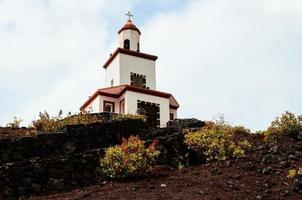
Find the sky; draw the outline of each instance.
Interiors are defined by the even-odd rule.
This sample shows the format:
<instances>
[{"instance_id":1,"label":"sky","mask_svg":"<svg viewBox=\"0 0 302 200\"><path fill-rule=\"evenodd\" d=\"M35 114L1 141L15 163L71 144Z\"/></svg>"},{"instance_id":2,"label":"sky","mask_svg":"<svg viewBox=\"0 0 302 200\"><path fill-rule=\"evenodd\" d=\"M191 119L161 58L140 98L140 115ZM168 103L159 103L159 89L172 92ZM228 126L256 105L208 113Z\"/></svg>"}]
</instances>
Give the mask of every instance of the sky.
<instances>
[{"instance_id":1,"label":"sky","mask_svg":"<svg viewBox=\"0 0 302 200\"><path fill-rule=\"evenodd\" d=\"M178 118L197 118L203 120L209 120L223 114L231 124L245 126L254 130L264 130L275 117L279 116L287 110L302 115L302 0L164 0L36 0L0 0L0 126L5 126L14 116L23 119L22 125L26 126L38 117L38 113L45 110L54 116L62 109L64 113L77 112L86 99L98 88L104 87L104 70L101 66L105 63L109 56L118 46L118 37L117 32L127 20L125 13L130 10L134 15L133 21L141 31L141 51L159 57L156 64L157 90L172 93L180 104Z\"/></svg>"}]
</instances>

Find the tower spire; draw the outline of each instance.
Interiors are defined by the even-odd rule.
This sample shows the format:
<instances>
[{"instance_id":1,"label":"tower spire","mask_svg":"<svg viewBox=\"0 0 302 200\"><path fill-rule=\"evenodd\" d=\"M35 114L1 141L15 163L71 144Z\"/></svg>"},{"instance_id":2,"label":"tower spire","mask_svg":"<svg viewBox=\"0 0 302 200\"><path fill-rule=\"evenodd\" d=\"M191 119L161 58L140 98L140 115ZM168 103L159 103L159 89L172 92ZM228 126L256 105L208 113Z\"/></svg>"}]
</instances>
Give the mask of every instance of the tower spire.
<instances>
[{"instance_id":1,"label":"tower spire","mask_svg":"<svg viewBox=\"0 0 302 200\"><path fill-rule=\"evenodd\" d=\"M129 11L124 15L128 16L128 20L131 21L131 17L133 17L133 13L132 15L130 11Z\"/></svg>"}]
</instances>

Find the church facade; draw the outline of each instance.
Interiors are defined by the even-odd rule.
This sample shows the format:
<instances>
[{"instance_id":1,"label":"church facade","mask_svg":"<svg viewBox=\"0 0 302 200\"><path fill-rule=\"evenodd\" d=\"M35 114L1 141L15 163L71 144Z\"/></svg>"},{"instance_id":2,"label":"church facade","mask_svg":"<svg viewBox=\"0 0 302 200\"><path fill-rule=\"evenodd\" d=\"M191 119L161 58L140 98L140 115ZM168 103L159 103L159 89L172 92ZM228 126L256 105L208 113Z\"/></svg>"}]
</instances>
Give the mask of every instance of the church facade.
<instances>
[{"instance_id":1,"label":"church facade","mask_svg":"<svg viewBox=\"0 0 302 200\"><path fill-rule=\"evenodd\" d=\"M110 112L124 114L138 114L145 115L150 126L165 127L167 122L176 118L179 105L172 94L156 90L156 72L155 74L157 56L140 52L140 38L141 32L132 22L129 18L125 25L118 31L119 37L119 46L102 67L105 69L105 88L97 89L80 108L81 111L89 111L93 113L106 112Z\"/></svg>"}]
</instances>

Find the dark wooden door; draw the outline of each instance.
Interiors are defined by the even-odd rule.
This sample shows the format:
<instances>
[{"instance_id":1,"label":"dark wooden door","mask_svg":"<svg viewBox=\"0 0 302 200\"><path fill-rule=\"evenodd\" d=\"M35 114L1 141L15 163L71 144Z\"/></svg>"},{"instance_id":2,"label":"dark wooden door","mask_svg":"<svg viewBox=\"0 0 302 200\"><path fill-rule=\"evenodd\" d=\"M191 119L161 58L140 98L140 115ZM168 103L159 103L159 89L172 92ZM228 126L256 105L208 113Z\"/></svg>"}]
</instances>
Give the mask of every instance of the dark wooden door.
<instances>
[{"instance_id":1,"label":"dark wooden door","mask_svg":"<svg viewBox=\"0 0 302 200\"><path fill-rule=\"evenodd\" d=\"M158 104L142 101L138 101L138 114L140 114L146 116L148 126L151 127L156 127L160 125L160 111L159 106Z\"/></svg>"}]
</instances>

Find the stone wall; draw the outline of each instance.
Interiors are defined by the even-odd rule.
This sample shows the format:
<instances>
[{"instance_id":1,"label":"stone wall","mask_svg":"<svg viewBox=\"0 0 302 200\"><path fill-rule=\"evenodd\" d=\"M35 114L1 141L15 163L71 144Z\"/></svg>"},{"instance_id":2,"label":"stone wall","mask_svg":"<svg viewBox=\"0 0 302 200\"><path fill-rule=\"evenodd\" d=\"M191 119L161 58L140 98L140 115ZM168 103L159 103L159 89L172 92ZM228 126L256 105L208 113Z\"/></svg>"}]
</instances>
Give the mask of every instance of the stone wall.
<instances>
[{"instance_id":1,"label":"stone wall","mask_svg":"<svg viewBox=\"0 0 302 200\"><path fill-rule=\"evenodd\" d=\"M57 191L70 190L74 188L96 184L99 179L97 173L99 165L99 160L105 149L110 146L120 143L123 136L126 138L132 135L137 135L148 143L155 139L159 142L158 146L161 151L160 157L157 162L160 164L168 164L176 166L178 161L184 157L187 152L186 148L183 143L183 136L182 132L171 127L160 129L146 129L145 124L138 120L125 120L87 125L68 126L58 133L48 134L40 134L35 137L29 137L0 140L0 153L1 157L0 164L0 199L17 199L20 197L28 197L32 195L39 195Z\"/></svg>"},{"instance_id":2,"label":"stone wall","mask_svg":"<svg viewBox=\"0 0 302 200\"><path fill-rule=\"evenodd\" d=\"M28 136L35 136L36 134L36 130L32 128L24 128L26 127L18 128L2 127L0 127L0 139L6 139L19 137Z\"/></svg>"},{"instance_id":3,"label":"stone wall","mask_svg":"<svg viewBox=\"0 0 302 200\"><path fill-rule=\"evenodd\" d=\"M96 149L89 152L55 157L48 159L35 159L7 164L0 167L1 180L0 181L0 199L18 199L19 197L23 197L27 198L32 195L39 195L48 193L52 191L64 191L79 187L95 184L97 180L96 171L99 164L99 158L103 151L102 149Z\"/></svg>"},{"instance_id":4,"label":"stone wall","mask_svg":"<svg viewBox=\"0 0 302 200\"><path fill-rule=\"evenodd\" d=\"M89 125L84 125L68 126L59 132L50 134L39 134L34 137L25 137L9 139L0 140L0 155L1 157L0 164L20 161L39 157L43 159L58 156L84 152L87 151L98 148L102 148L119 143L121 137L126 137L130 134L135 134L140 129L144 128L145 126L143 122L139 120L124 120L122 121L118 121L102 123L98 123Z\"/></svg>"}]
</instances>

